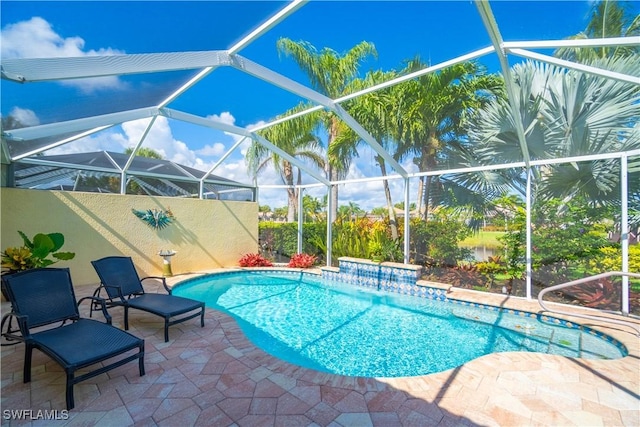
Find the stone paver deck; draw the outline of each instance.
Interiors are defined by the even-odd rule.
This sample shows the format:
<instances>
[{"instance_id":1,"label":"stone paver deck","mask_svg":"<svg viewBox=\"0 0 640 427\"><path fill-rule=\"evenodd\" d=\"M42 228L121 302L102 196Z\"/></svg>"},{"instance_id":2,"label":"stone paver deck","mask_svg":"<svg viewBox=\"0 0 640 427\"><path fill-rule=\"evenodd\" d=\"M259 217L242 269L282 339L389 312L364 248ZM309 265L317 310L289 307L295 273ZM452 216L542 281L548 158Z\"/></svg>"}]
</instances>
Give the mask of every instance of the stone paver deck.
<instances>
[{"instance_id":1,"label":"stone paver deck","mask_svg":"<svg viewBox=\"0 0 640 427\"><path fill-rule=\"evenodd\" d=\"M130 315L130 332L145 339L146 376L139 377L135 362L75 385L75 408L69 412L67 420L6 420L7 410L31 409L35 418L40 410L64 409L64 373L57 364L38 351L34 351L31 383L22 383L23 345L3 346L1 357L1 401L3 413L2 425L73 426L385 426L640 426L640 340L625 327L597 327L594 322L578 322L593 325L624 343L629 350L629 356L616 360L588 360L533 353L507 353L487 355L452 370L419 377L384 379L347 377L323 373L289 364L267 354L248 341L232 317L207 308L205 328L200 328L197 319L170 327L170 342L164 343L161 319L138 311ZM533 311L539 311L538 303L455 289L450 296ZM122 327L122 309L111 309L114 325ZM78 287L78 297L90 294L94 287ZM8 303L2 302L2 314L10 309ZM187 277L172 277L174 283Z\"/></svg>"}]
</instances>

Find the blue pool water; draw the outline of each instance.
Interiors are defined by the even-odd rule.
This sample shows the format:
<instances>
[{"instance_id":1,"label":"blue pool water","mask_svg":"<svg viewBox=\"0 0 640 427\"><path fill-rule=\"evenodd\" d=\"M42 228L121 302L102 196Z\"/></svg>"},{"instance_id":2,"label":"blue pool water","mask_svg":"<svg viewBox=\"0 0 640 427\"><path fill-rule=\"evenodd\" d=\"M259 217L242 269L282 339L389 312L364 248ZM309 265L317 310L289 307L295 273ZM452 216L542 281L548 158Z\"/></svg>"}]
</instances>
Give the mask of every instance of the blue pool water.
<instances>
[{"instance_id":1,"label":"blue pool water","mask_svg":"<svg viewBox=\"0 0 640 427\"><path fill-rule=\"evenodd\" d=\"M246 335L254 344L275 356L291 363L327 372L351 376L384 377L415 376L444 371L484 355L497 352L522 351L549 353L573 357L611 359L624 356L624 348L593 334L540 321L535 318L441 301L362 289L356 286L325 281L311 273L266 272L237 272L205 276L187 281L174 288L173 294L203 300L208 307L226 312L235 318Z\"/></svg>"}]
</instances>

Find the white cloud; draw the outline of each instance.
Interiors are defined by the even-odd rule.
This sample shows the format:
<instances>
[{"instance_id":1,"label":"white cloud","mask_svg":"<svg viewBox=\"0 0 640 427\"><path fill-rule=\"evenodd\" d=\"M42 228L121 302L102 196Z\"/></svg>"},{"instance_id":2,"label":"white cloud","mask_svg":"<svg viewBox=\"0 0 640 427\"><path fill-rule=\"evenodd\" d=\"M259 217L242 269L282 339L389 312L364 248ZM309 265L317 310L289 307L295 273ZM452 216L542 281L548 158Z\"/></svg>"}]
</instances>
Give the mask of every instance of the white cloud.
<instances>
[{"instance_id":1,"label":"white cloud","mask_svg":"<svg viewBox=\"0 0 640 427\"><path fill-rule=\"evenodd\" d=\"M25 109L17 107L15 107L10 111L9 116L14 117L17 121L26 126L35 126L40 124L40 121L35 112L29 109Z\"/></svg>"},{"instance_id":2,"label":"white cloud","mask_svg":"<svg viewBox=\"0 0 640 427\"><path fill-rule=\"evenodd\" d=\"M219 142L217 142L210 145L206 145L201 149L195 151L198 155L207 156L219 156L226 152L225 145Z\"/></svg>"},{"instance_id":3,"label":"white cloud","mask_svg":"<svg viewBox=\"0 0 640 427\"><path fill-rule=\"evenodd\" d=\"M229 112L224 112L219 115L215 114L209 115L205 118L225 124L235 126L235 117ZM244 157L252 142L250 138L246 138L243 143L239 146L240 152ZM243 138L244 136L233 133L228 132L224 132L224 134L229 136L234 140L234 144ZM261 121L253 124L248 125L246 128L249 131L264 125L267 122Z\"/></svg>"},{"instance_id":4,"label":"white cloud","mask_svg":"<svg viewBox=\"0 0 640 427\"><path fill-rule=\"evenodd\" d=\"M3 59L18 58L82 57L87 56L122 54L124 52L110 48L84 50L85 40L78 36L65 38L54 31L50 23L40 17L34 17L28 20L7 25L1 30L0 35L2 42L0 49L0 55ZM69 80L60 83L65 85L77 87L84 92L91 92L103 89L118 89L126 86L118 77L107 77Z\"/></svg>"},{"instance_id":5,"label":"white cloud","mask_svg":"<svg viewBox=\"0 0 640 427\"><path fill-rule=\"evenodd\" d=\"M159 115L143 141L143 146L154 150L161 154L163 158L181 164L192 167L199 165L205 165L206 163L197 157L196 153L188 147L188 145L182 141L175 139L173 135L167 119ZM148 126L150 119L141 119L122 124L122 128L125 134L129 147L134 147L141 139Z\"/></svg>"},{"instance_id":6,"label":"white cloud","mask_svg":"<svg viewBox=\"0 0 640 427\"><path fill-rule=\"evenodd\" d=\"M208 119L225 124L232 125L236 124L235 123L235 117L229 112L224 112L219 115L214 114L212 115L207 116L207 120Z\"/></svg>"}]
</instances>

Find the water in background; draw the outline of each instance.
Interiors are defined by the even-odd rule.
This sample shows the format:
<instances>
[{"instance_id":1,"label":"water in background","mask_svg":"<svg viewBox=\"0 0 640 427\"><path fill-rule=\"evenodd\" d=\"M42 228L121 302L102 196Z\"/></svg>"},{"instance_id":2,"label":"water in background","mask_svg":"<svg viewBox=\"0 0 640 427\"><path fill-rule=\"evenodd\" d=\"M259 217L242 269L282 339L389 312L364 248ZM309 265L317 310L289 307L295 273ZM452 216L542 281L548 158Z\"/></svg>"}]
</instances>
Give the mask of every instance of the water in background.
<instances>
[{"instance_id":1,"label":"water in background","mask_svg":"<svg viewBox=\"0 0 640 427\"><path fill-rule=\"evenodd\" d=\"M474 247L464 247L471 250L474 261L487 261L490 256L498 255L498 251L497 249L484 246L478 246Z\"/></svg>"}]
</instances>

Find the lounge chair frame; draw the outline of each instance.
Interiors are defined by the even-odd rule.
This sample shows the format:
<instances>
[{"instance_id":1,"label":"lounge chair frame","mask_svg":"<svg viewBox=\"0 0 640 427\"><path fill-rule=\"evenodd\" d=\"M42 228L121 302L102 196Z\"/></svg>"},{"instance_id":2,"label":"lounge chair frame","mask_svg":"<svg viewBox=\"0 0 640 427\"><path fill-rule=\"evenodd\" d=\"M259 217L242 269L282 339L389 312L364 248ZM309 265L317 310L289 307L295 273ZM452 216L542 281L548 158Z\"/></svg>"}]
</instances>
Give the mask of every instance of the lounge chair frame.
<instances>
[{"instance_id":1,"label":"lounge chair frame","mask_svg":"<svg viewBox=\"0 0 640 427\"><path fill-rule=\"evenodd\" d=\"M168 328L171 326L200 316L200 325L204 327L205 304L203 302L172 295L172 290L167 286L165 277L155 276L149 276L140 278L130 257L120 256L109 256L91 262L102 283L94 292L94 297L100 297L103 289L106 293L105 304L109 307L124 307L124 326L127 331L129 327L129 308L136 309L148 312L164 318L164 341L169 342ZM146 293L142 285L143 281L149 279L160 280L167 294Z\"/></svg>"},{"instance_id":2,"label":"lounge chair frame","mask_svg":"<svg viewBox=\"0 0 640 427\"><path fill-rule=\"evenodd\" d=\"M77 301L74 292L69 270L65 268L39 268L9 275L3 278L12 307L12 312L6 316L16 319L21 335L12 335L12 338L24 342L25 350L23 377L24 384L30 382L33 349L38 349L56 361L66 372L66 406L69 411L75 407L73 385L138 359L140 377L145 375L144 358L144 340L113 326L104 300L94 296L85 297ZM99 306L107 323L80 317L79 306L83 301L90 301L92 306ZM78 376L75 375L76 371L98 363L103 363L100 367ZM107 364L102 362L135 350L137 348L137 352Z\"/></svg>"}]
</instances>

